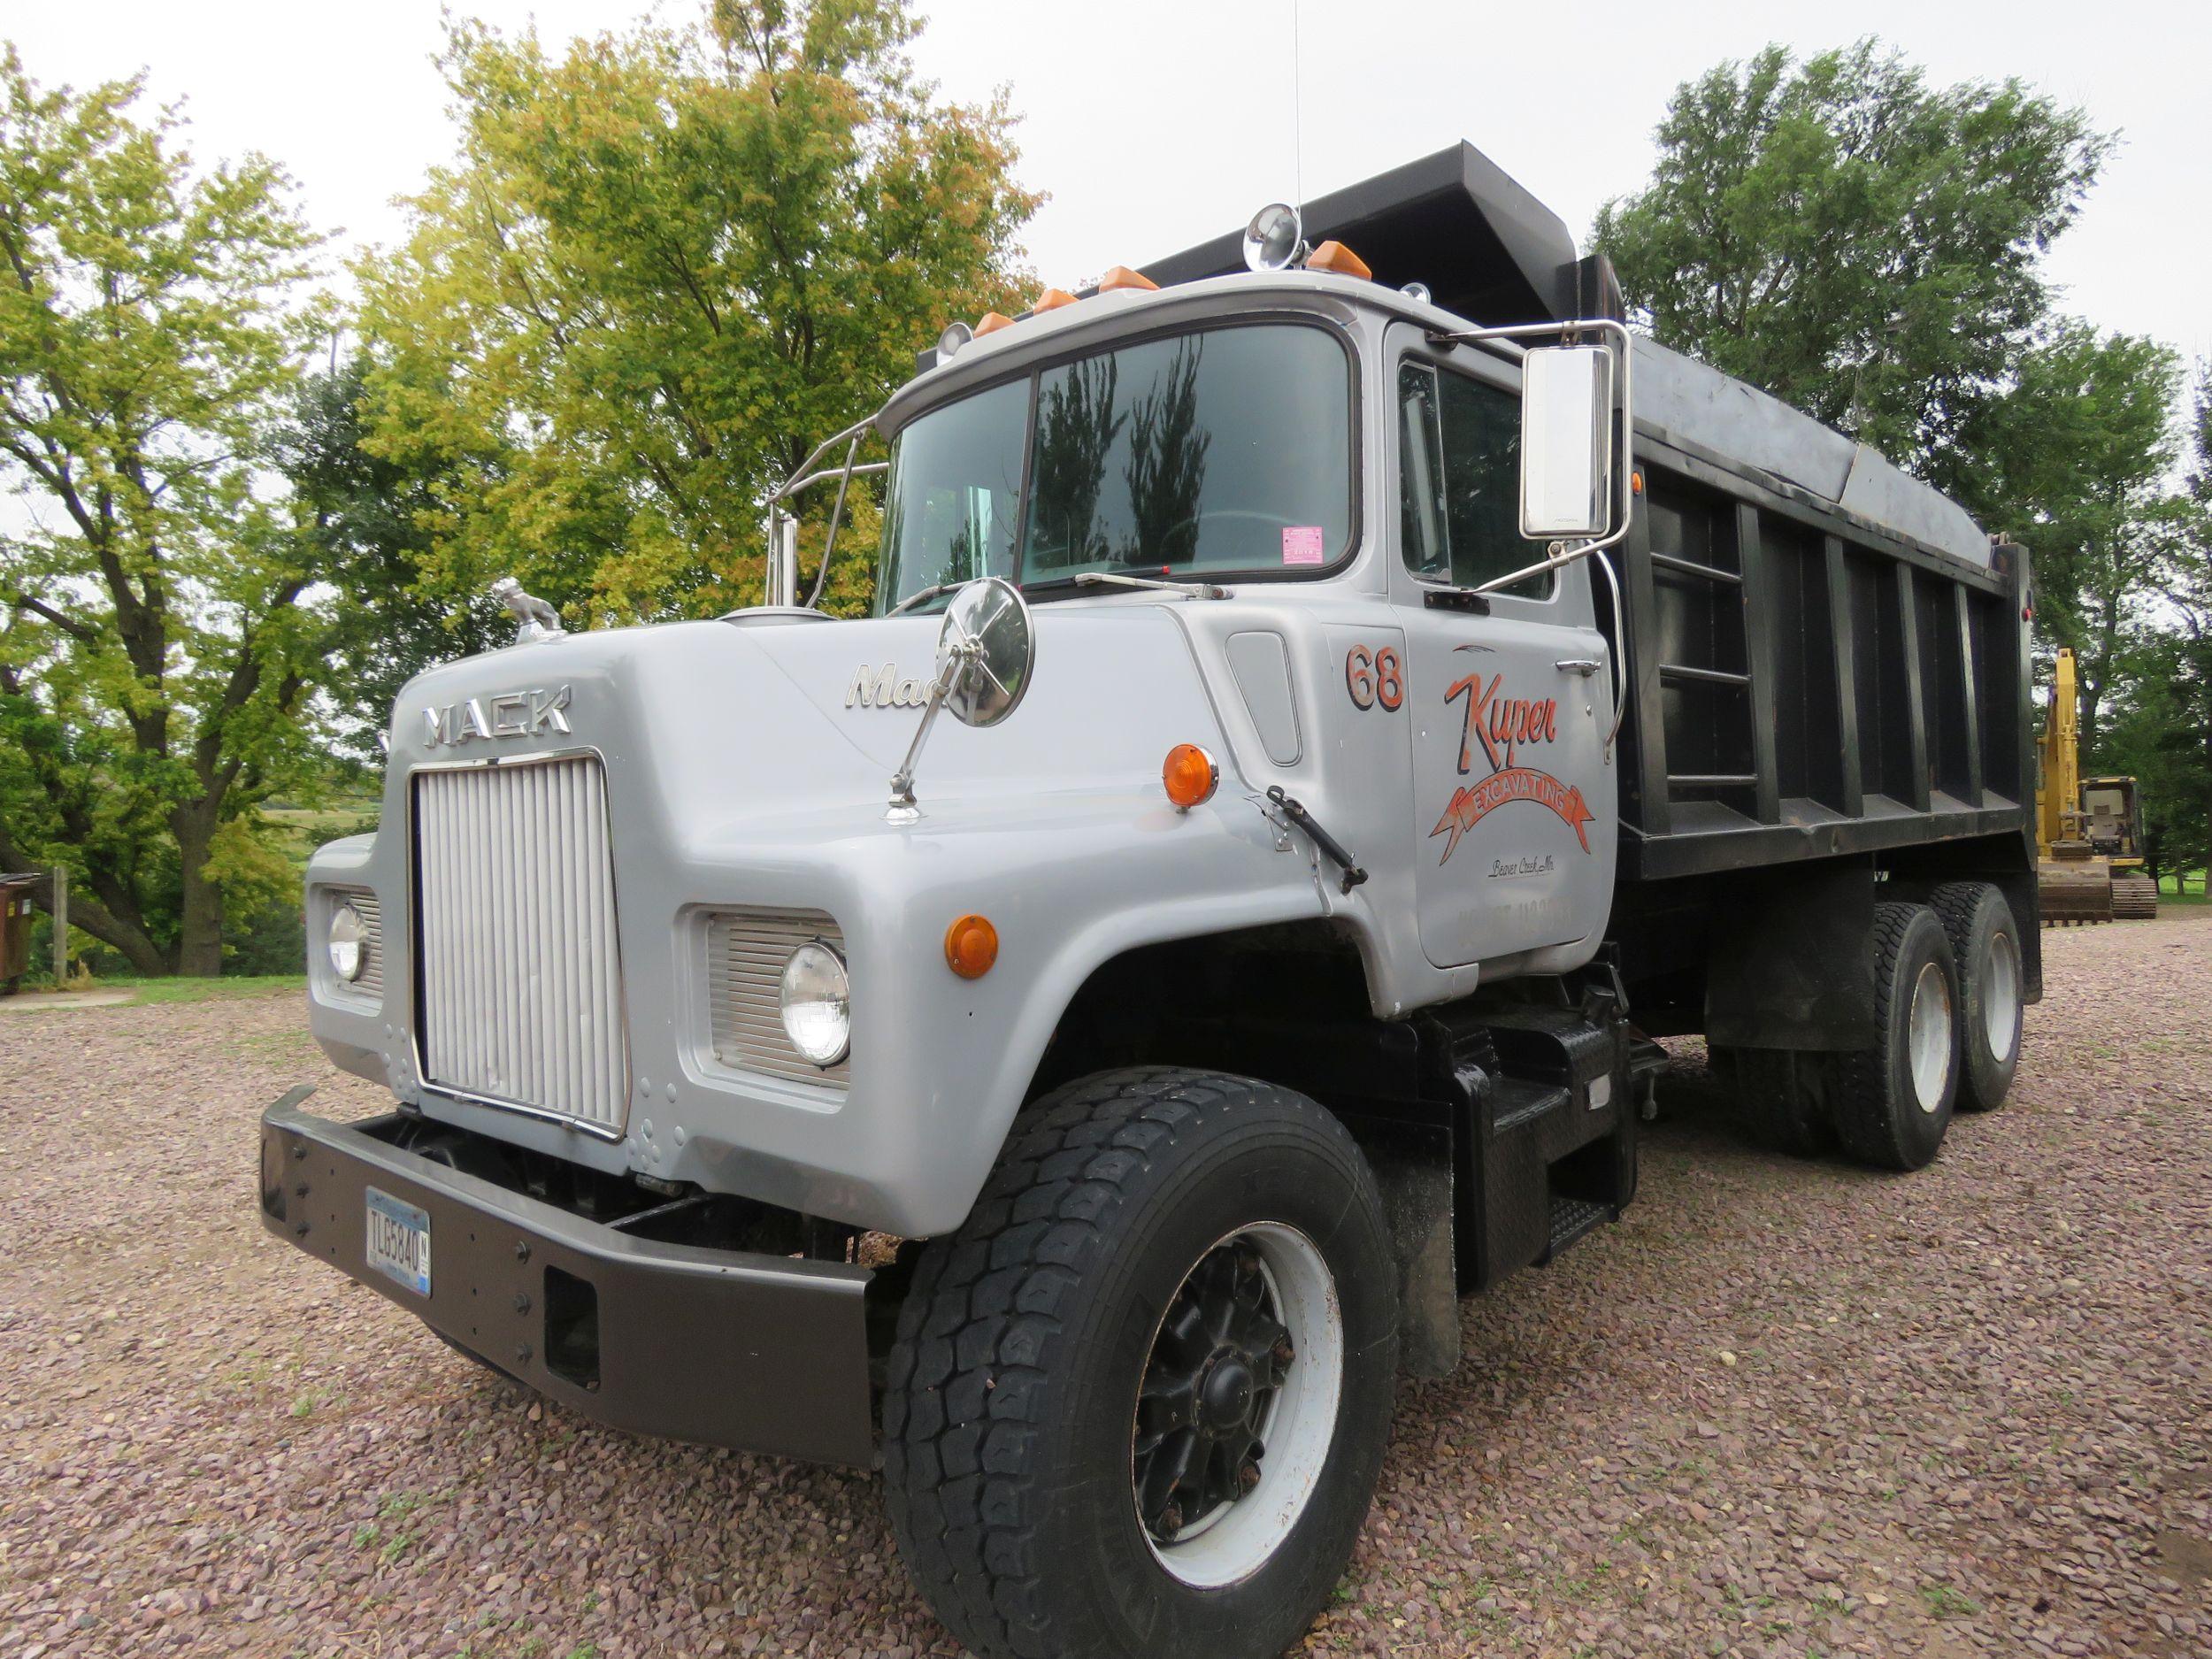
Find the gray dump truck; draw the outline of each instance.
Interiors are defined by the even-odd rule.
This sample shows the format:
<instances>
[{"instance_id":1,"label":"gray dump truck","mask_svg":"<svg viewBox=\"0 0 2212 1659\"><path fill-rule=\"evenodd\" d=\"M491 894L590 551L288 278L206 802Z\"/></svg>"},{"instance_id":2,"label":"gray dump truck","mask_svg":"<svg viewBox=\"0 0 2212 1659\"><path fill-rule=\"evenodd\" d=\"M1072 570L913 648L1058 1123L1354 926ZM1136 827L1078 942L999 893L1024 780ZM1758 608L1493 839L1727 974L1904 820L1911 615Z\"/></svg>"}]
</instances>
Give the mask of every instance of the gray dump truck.
<instances>
[{"instance_id":1,"label":"gray dump truck","mask_svg":"<svg viewBox=\"0 0 2212 1659\"><path fill-rule=\"evenodd\" d=\"M413 680L392 714L380 831L320 849L308 872L311 1026L335 1064L389 1087L389 1115L341 1124L286 1098L264 1118L258 1198L269 1230L415 1313L449 1345L586 1417L634 1432L880 1469L900 1551L948 1627L984 1655L1273 1654L1302 1633L1346 1565L1379 1476L1397 1374L1441 1375L1458 1359L1458 1300L1556 1256L1631 1202L1660 1037L1701 1033L1751 1131L1781 1148L1909 1171L1935 1157L1955 1112L2002 1102L2039 981L2024 557L1878 456L1748 387L1630 334L1610 271L1495 165L1462 146L1156 264L947 334L881 410L825 445L772 505L772 604L712 620L580 634L511 586L522 640ZM790 516L841 517L856 488L879 492L884 525L872 618L837 621L799 602Z\"/></svg>"}]
</instances>

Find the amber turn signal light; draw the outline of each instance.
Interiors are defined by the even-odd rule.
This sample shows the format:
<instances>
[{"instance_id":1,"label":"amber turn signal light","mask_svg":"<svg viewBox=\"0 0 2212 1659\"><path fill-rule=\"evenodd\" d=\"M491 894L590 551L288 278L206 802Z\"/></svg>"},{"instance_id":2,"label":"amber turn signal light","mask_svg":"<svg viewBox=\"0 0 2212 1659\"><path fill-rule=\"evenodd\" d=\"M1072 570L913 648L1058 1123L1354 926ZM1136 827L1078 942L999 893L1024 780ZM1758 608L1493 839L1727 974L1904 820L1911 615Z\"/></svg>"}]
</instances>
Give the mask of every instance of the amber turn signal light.
<instances>
[{"instance_id":1,"label":"amber turn signal light","mask_svg":"<svg viewBox=\"0 0 2212 1659\"><path fill-rule=\"evenodd\" d=\"M1372 271L1360 257L1340 242L1331 240L1324 242L1308 256L1306 269L1323 271L1364 280L1371 280Z\"/></svg>"},{"instance_id":2,"label":"amber turn signal light","mask_svg":"<svg viewBox=\"0 0 2212 1659\"><path fill-rule=\"evenodd\" d=\"M1125 290L1156 291L1159 284L1125 265L1115 265L1108 270L1098 281L1097 288L1100 293Z\"/></svg>"},{"instance_id":3,"label":"amber turn signal light","mask_svg":"<svg viewBox=\"0 0 2212 1659\"><path fill-rule=\"evenodd\" d=\"M1218 785L1218 766L1209 752L1198 745L1182 742L1170 750L1163 765L1163 782L1169 799L1179 810L1187 810L1210 799Z\"/></svg>"},{"instance_id":4,"label":"amber turn signal light","mask_svg":"<svg viewBox=\"0 0 2212 1659\"><path fill-rule=\"evenodd\" d=\"M998 951L998 937L994 925L984 916L971 914L957 918L946 931L944 948L947 964L955 973L967 979L979 979L995 965Z\"/></svg>"}]
</instances>

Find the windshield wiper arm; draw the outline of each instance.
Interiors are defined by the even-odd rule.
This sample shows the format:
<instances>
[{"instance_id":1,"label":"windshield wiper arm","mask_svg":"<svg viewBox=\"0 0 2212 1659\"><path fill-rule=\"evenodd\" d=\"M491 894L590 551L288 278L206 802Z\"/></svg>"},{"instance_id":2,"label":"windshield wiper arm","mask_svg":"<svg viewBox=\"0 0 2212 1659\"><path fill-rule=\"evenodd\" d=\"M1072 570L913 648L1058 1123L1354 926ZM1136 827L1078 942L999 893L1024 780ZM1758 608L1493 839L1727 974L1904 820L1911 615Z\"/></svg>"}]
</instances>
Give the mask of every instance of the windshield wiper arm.
<instances>
[{"instance_id":1,"label":"windshield wiper arm","mask_svg":"<svg viewBox=\"0 0 2212 1659\"><path fill-rule=\"evenodd\" d=\"M933 584L920 590L897 603L884 614L887 617L898 615L929 600L941 595L966 584L960 582Z\"/></svg>"},{"instance_id":2,"label":"windshield wiper arm","mask_svg":"<svg viewBox=\"0 0 2212 1659\"><path fill-rule=\"evenodd\" d=\"M1223 600L1233 596L1230 589L1212 583L1173 580L1140 576L1121 572L1087 572L1075 574L1071 580L1079 586L1110 586L1134 589L1175 592L1194 599Z\"/></svg>"},{"instance_id":3,"label":"windshield wiper arm","mask_svg":"<svg viewBox=\"0 0 2212 1659\"><path fill-rule=\"evenodd\" d=\"M1194 599L1220 600L1233 597L1232 589L1203 581L1180 581L1141 576L1123 571L1081 572L1024 580L1019 584L1025 594L1032 595L1074 587L1108 586L1125 588L1174 592ZM896 616L965 585L960 581L931 585L905 598L883 614L887 617Z\"/></svg>"}]
</instances>

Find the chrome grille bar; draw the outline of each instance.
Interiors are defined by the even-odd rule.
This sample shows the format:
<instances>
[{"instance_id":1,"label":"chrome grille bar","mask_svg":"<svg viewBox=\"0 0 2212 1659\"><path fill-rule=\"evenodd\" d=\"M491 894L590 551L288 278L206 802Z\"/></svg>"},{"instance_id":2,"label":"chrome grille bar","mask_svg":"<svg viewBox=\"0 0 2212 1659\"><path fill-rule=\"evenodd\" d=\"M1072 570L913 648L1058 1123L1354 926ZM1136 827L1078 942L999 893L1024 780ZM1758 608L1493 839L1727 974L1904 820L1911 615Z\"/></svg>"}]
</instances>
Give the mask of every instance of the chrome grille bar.
<instances>
[{"instance_id":1,"label":"chrome grille bar","mask_svg":"<svg viewBox=\"0 0 2212 1659\"><path fill-rule=\"evenodd\" d=\"M349 902L362 919L365 933L362 972L349 987L369 1000L380 1001L384 985L384 950L380 902L375 893L367 889L346 889L336 895L345 902Z\"/></svg>"},{"instance_id":2,"label":"chrome grille bar","mask_svg":"<svg viewBox=\"0 0 2212 1659\"><path fill-rule=\"evenodd\" d=\"M793 951L809 941L822 940L842 954L843 940L836 923L826 913L809 910L750 910L715 913L708 922L706 957L711 1047L715 1059L726 1067L843 1089L849 1080L849 1061L825 1069L815 1066L796 1050L784 1029L780 1005L780 973Z\"/></svg>"},{"instance_id":3,"label":"chrome grille bar","mask_svg":"<svg viewBox=\"0 0 2212 1659\"><path fill-rule=\"evenodd\" d=\"M579 757L538 763L419 772L414 780L425 1076L435 1086L488 1102L569 1119L611 1135L621 1133L627 1106L628 1069L604 777L596 757Z\"/></svg>"}]
</instances>

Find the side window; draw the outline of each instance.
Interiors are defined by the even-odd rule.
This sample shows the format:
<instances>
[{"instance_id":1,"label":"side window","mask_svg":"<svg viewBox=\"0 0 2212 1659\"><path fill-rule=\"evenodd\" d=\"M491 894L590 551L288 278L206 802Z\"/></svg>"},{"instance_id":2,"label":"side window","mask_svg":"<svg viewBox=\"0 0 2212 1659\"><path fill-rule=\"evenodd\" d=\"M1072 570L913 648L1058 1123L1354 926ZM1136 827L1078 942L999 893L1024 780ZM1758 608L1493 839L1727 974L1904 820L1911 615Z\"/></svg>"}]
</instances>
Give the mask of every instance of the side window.
<instances>
[{"instance_id":1,"label":"side window","mask_svg":"<svg viewBox=\"0 0 2212 1659\"><path fill-rule=\"evenodd\" d=\"M1471 588L1535 562L1541 549L1518 534L1518 402L1509 392L1461 374L1409 361L1401 367L1402 541L1407 565L1424 579ZM1551 576L1513 588L1516 596L1548 598Z\"/></svg>"}]
</instances>

